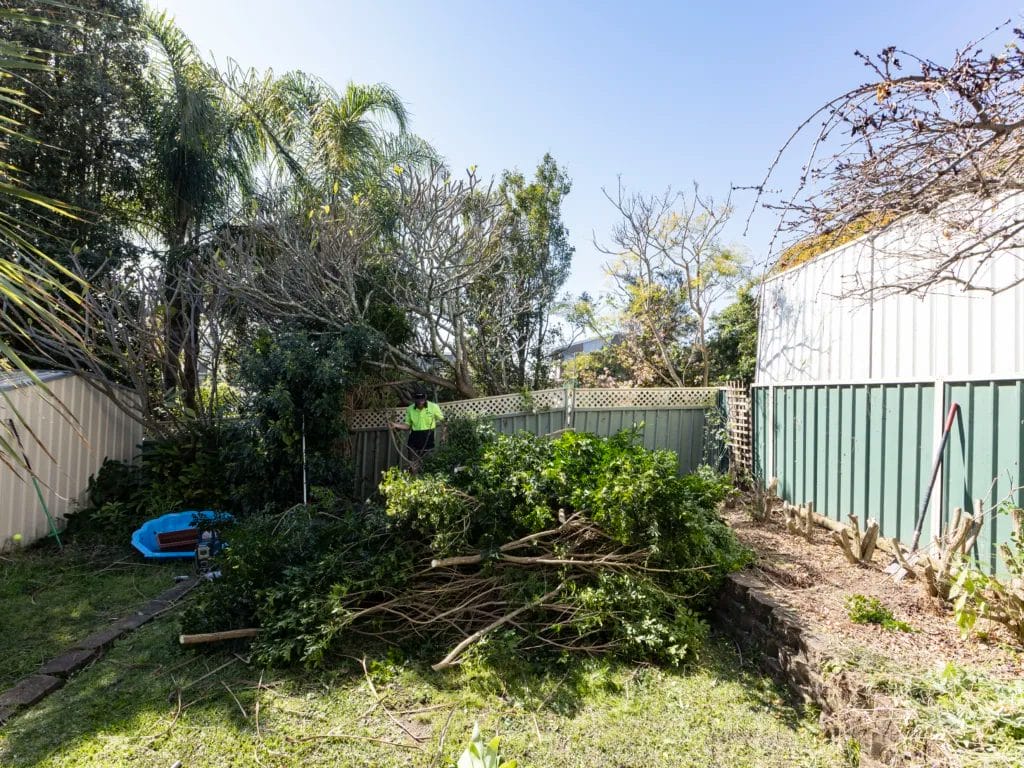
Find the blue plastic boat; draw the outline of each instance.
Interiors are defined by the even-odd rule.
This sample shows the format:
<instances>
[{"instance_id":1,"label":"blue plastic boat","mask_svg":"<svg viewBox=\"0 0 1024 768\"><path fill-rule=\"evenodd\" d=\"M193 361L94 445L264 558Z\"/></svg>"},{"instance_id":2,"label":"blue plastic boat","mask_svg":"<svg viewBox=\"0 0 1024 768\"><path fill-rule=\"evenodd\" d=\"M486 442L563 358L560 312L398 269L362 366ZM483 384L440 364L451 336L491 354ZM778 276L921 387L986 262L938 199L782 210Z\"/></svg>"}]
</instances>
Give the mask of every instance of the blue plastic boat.
<instances>
[{"instance_id":1,"label":"blue plastic boat","mask_svg":"<svg viewBox=\"0 0 1024 768\"><path fill-rule=\"evenodd\" d=\"M146 557L155 559L194 558L194 551L160 551L157 541L156 534L182 530L196 526L199 519L217 519L228 521L234 519L230 514L215 512L211 510L202 511L185 511L166 514L160 517L145 522L140 528L133 532L131 540L133 546Z\"/></svg>"}]
</instances>

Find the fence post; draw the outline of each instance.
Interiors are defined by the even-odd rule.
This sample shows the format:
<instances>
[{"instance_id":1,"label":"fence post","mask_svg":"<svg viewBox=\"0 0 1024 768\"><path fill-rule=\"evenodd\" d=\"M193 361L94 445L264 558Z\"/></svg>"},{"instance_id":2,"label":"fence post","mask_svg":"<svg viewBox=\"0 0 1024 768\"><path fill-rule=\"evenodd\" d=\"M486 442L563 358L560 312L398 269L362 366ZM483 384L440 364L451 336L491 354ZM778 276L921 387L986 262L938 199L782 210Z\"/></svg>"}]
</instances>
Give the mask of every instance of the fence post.
<instances>
[{"instance_id":1,"label":"fence post","mask_svg":"<svg viewBox=\"0 0 1024 768\"><path fill-rule=\"evenodd\" d=\"M773 384L767 388L767 413L766 426L767 432L765 444L766 450L765 473L765 484L769 483L772 477L777 477L775 466L776 429L775 418L775 385Z\"/></svg>"}]
</instances>

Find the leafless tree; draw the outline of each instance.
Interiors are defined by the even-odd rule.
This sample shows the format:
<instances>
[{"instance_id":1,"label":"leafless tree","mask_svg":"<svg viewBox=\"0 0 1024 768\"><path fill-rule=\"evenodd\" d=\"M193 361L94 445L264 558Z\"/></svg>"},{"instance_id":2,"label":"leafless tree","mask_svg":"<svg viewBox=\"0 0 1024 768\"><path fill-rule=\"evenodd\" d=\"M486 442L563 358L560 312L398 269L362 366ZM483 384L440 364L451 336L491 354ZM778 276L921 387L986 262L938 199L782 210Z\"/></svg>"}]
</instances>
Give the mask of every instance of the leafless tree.
<instances>
[{"instance_id":1,"label":"leafless tree","mask_svg":"<svg viewBox=\"0 0 1024 768\"><path fill-rule=\"evenodd\" d=\"M856 52L870 73L868 81L833 98L804 120L786 141L757 189L757 201L780 212L780 223L772 248L774 254L810 237L819 237L824 249L868 231L891 251L887 255L901 264L871 290L886 292L920 293L940 285L999 292L1022 282L1019 268L994 276L993 256L1024 247L1024 55L1021 49L1024 32L1015 27L1006 46L993 50L992 39L1007 32L1008 21L985 38L960 48L947 65L890 46L874 57ZM807 139L810 144L796 190L788 197L770 201L767 186L785 159ZM919 243L923 231L927 244Z\"/></svg>"},{"instance_id":2,"label":"leafless tree","mask_svg":"<svg viewBox=\"0 0 1024 768\"><path fill-rule=\"evenodd\" d=\"M741 256L722 244L722 234L732 212L731 203L717 204L712 197L701 194L696 182L691 196L670 189L660 195L646 195L626 192L620 180L615 195L604 193L621 217L612 229L612 246L596 245L601 252L615 258L606 268L629 307L629 313L644 324L670 383L676 386L685 386L685 372L678 359L679 330L686 325L676 313L685 313L692 322L694 338L689 341L690 354L685 366L696 365L700 371L700 381L707 386L710 370L707 337L712 315L721 299L734 289L741 275Z\"/></svg>"},{"instance_id":3,"label":"leafless tree","mask_svg":"<svg viewBox=\"0 0 1024 768\"><path fill-rule=\"evenodd\" d=\"M173 289L169 288L165 270L156 261L132 266L90 284L83 296L81 334L87 341L92 357L78 363L75 368L128 414L143 421L149 434L162 434L174 428L184 419L211 420L217 418L223 404L218 401L224 350L233 342L234 324L229 295L220 285L207 279L206 271L197 274L189 281L175 280ZM167 400L164 378L168 370L167 340L164 326L165 304L169 295L187 309L188 321L180 325L195 346L193 362L186 361L181 354L171 369L179 379L175 391L184 391L181 382L187 377L204 376L204 385L194 404ZM186 368L194 364L196 369L190 374ZM181 291L180 298L171 291Z\"/></svg>"},{"instance_id":4,"label":"leafless tree","mask_svg":"<svg viewBox=\"0 0 1024 768\"><path fill-rule=\"evenodd\" d=\"M495 234L496 202L489 188L473 172L457 180L441 165L425 170L398 173L390 224L382 229L376 216L359 201L303 219L272 205L258 222L239 232L225 232L220 241L220 257L215 280L237 300L246 303L262 322L311 323L323 328L340 330L354 323L368 322L374 308L386 303L406 312L412 335L410 342L386 342L386 354L374 364L470 397L476 394L469 345L470 285L493 269L496 249L489 247Z\"/></svg>"}]
</instances>

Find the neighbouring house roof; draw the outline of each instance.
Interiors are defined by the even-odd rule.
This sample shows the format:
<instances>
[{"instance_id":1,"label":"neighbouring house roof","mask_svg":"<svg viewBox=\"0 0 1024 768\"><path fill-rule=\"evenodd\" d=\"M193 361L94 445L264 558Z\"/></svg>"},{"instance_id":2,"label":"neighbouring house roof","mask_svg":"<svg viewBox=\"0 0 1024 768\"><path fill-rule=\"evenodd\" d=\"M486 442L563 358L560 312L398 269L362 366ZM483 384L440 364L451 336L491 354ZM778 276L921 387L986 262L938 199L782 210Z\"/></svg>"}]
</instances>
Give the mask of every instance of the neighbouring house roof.
<instances>
[{"instance_id":1,"label":"neighbouring house roof","mask_svg":"<svg viewBox=\"0 0 1024 768\"><path fill-rule=\"evenodd\" d=\"M6 391L28 386L36 385L36 381L22 371L17 371L6 373L0 373L0 391ZM38 379L44 383L64 377L73 375L71 372L55 370L37 370L33 372Z\"/></svg>"},{"instance_id":2,"label":"neighbouring house roof","mask_svg":"<svg viewBox=\"0 0 1024 768\"><path fill-rule=\"evenodd\" d=\"M597 351L607 346L619 343L623 339L623 334L615 333L610 340L604 337L594 337L580 340L572 344L552 350L551 355L554 358L560 358L563 360L567 360L571 359L577 355Z\"/></svg>"}]
</instances>

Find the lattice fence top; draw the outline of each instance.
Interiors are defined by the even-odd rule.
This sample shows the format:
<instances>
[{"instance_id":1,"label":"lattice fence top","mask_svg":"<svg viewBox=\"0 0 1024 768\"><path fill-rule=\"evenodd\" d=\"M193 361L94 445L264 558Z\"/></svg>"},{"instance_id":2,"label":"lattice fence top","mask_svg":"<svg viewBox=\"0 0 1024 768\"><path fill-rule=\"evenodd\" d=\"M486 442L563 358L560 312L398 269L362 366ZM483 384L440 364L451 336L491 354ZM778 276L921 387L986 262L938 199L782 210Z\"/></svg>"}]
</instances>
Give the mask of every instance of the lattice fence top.
<instances>
[{"instance_id":1,"label":"lattice fence top","mask_svg":"<svg viewBox=\"0 0 1024 768\"><path fill-rule=\"evenodd\" d=\"M713 388L657 389L549 389L520 394L513 394L442 403L441 407L446 417L482 417L513 416L517 414L576 409L590 410L622 408L705 408L714 404L717 389ZM384 429L388 422L402 419L406 408L383 408L379 409L353 411L348 416L349 429L354 431Z\"/></svg>"},{"instance_id":2,"label":"lattice fence top","mask_svg":"<svg viewBox=\"0 0 1024 768\"><path fill-rule=\"evenodd\" d=\"M525 394L512 394L441 403L440 407L447 418L458 417L512 416L516 414L565 409L566 405L566 389L549 389L536 391ZM403 418L406 408L388 408L382 409L353 411L349 416L349 430L380 429L386 427L388 421L393 421Z\"/></svg>"},{"instance_id":3,"label":"lattice fence top","mask_svg":"<svg viewBox=\"0 0 1024 768\"><path fill-rule=\"evenodd\" d=\"M619 389L575 389L573 407L577 410L609 409L618 408L702 408L712 406L715 402L717 388L641 388Z\"/></svg>"}]
</instances>

